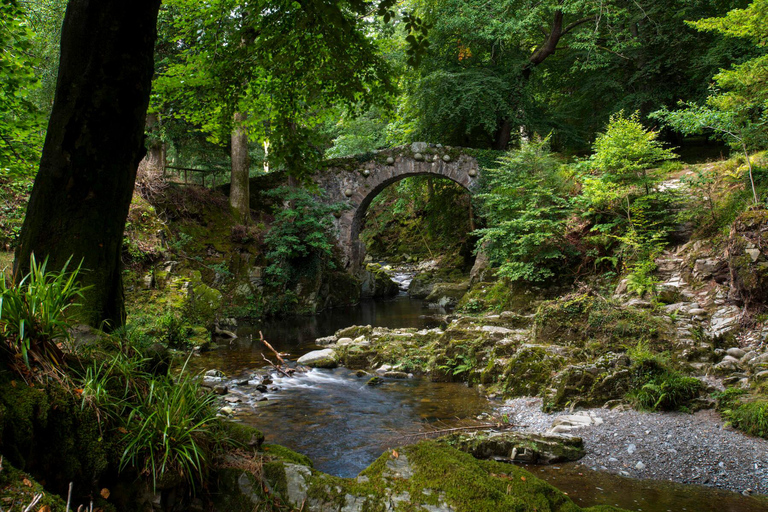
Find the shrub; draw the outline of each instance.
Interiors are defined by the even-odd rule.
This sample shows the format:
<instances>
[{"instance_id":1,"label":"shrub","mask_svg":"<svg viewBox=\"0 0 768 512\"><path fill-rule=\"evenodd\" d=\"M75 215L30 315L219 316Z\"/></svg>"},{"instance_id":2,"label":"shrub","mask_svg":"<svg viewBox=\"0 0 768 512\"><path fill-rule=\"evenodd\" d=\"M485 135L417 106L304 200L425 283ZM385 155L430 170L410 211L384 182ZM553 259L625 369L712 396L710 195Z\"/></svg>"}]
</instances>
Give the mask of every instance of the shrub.
<instances>
[{"instance_id":1,"label":"shrub","mask_svg":"<svg viewBox=\"0 0 768 512\"><path fill-rule=\"evenodd\" d=\"M335 243L331 230L333 226L331 214L340 211L340 205L331 205L322 203L317 196L302 188L294 187L280 187L268 193L270 196L277 197L290 206L280 210L265 238L267 249L266 256L270 263L265 271L267 284L276 288L284 288L295 282L300 275L305 274L315 275L325 269L333 268L333 248Z\"/></svg>"},{"instance_id":2,"label":"shrub","mask_svg":"<svg viewBox=\"0 0 768 512\"><path fill-rule=\"evenodd\" d=\"M166 343L169 347L176 348L184 346L187 342L187 338L188 330L181 316L169 309L158 319L158 327L160 330L160 335L162 342Z\"/></svg>"},{"instance_id":3,"label":"shrub","mask_svg":"<svg viewBox=\"0 0 768 512\"><path fill-rule=\"evenodd\" d=\"M657 140L658 133L645 129L639 119L639 114L635 113L626 118L623 111L611 116L610 120L605 132L598 135L594 144L594 153L592 161L596 169L603 173L603 179L608 182L623 187L638 187L644 189L645 194L649 194L651 185L658 179L648 170L658 163L678 158L671 150L663 147L662 143Z\"/></svg>"},{"instance_id":4,"label":"shrub","mask_svg":"<svg viewBox=\"0 0 768 512\"><path fill-rule=\"evenodd\" d=\"M664 354L653 353L647 343L641 343L627 351L631 361L631 376L633 390L626 394L627 400L638 408L651 411L664 410L676 410L684 408L690 401L698 397L703 388L703 384L696 378L685 376L670 367L668 357Z\"/></svg>"},{"instance_id":5,"label":"shrub","mask_svg":"<svg viewBox=\"0 0 768 512\"><path fill-rule=\"evenodd\" d=\"M628 393L627 399L639 408L653 411L660 410L676 410L683 407L698 396L703 387L701 381L695 378L685 376L675 371L668 370L654 377L639 388Z\"/></svg>"},{"instance_id":6,"label":"shrub","mask_svg":"<svg viewBox=\"0 0 768 512\"><path fill-rule=\"evenodd\" d=\"M71 272L66 271L71 260L67 261L61 271L47 271L47 257L40 265L33 254L30 259L30 272L17 284L8 285L4 274L0 276L0 335L13 353L20 355L27 368L30 368L30 357L40 363L49 363L57 366L62 363L62 354L56 343L60 340L69 338L66 311L79 304L74 301L86 290L76 282L80 266Z\"/></svg>"}]
</instances>

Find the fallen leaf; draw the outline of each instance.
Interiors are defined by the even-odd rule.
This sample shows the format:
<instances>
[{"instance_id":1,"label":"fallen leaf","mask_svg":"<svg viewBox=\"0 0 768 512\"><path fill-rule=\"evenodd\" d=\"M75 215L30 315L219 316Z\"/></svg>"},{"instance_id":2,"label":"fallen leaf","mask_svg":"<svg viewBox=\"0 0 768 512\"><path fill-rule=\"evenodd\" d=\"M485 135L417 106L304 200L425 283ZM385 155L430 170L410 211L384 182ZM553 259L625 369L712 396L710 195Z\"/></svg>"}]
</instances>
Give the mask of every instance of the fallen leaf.
<instances>
[{"instance_id":1,"label":"fallen leaf","mask_svg":"<svg viewBox=\"0 0 768 512\"><path fill-rule=\"evenodd\" d=\"M43 505L42 507L38 509L38 512L51 512L51 507L47 505Z\"/></svg>"},{"instance_id":2,"label":"fallen leaf","mask_svg":"<svg viewBox=\"0 0 768 512\"><path fill-rule=\"evenodd\" d=\"M28 487L32 487L32 483L29 479L25 478L23 480L23 484L27 486Z\"/></svg>"},{"instance_id":3,"label":"fallen leaf","mask_svg":"<svg viewBox=\"0 0 768 512\"><path fill-rule=\"evenodd\" d=\"M397 451L396 450L392 450L392 455L391 453L392 458L397 459L399 458L399 455Z\"/></svg>"},{"instance_id":4,"label":"fallen leaf","mask_svg":"<svg viewBox=\"0 0 768 512\"><path fill-rule=\"evenodd\" d=\"M102 490L101 488L100 494L104 499L108 499L110 495L110 492L108 488L103 488Z\"/></svg>"},{"instance_id":5,"label":"fallen leaf","mask_svg":"<svg viewBox=\"0 0 768 512\"><path fill-rule=\"evenodd\" d=\"M10 382L11 386L15 388L16 386L17 385L15 380L13 380Z\"/></svg>"},{"instance_id":6,"label":"fallen leaf","mask_svg":"<svg viewBox=\"0 0 768 512\"><path fill-rule=\"evenodd\" d=\"M524 481L526 481L526 477L525 476L521 476L521 480Z\"/></svg>"},{"instance_id":7,"label":"fallen leaf","mask_svg":"<svg viewBox=\"0 0 768 512\"><path fill-rule=\"evenodd\" d=\"M123 427L119 427L118 430L120 433L124 434L128 434L128 430Z\"/></svg>"}]
</instances>

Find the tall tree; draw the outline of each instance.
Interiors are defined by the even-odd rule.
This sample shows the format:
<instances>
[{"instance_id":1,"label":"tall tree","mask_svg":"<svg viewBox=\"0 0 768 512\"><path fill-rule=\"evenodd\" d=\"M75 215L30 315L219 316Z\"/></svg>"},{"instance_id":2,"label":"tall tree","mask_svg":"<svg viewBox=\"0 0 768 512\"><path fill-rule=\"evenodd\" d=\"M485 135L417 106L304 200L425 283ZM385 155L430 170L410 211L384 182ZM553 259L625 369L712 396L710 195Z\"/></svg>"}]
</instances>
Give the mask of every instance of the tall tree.
<instances>
[{"instance_id":1,"label":"tall tree","mask_svg":"<svg viewBox=\"0 0 768 512\"><path fill-rule=\"evenodd\" d=\"M231 172L230 205L237 220L242 224L247 225L250 220L250 205L249 180L250 162L248 150L248 136L246 124L246 114L235 112L234 117L233 130L231 138Z\"/></svg>"},{"instance_id":2,"label":"tall tree","mask_svg":"<svg viewBox=\"0 0 768 512\"><path fill-rule=\"evenodd\" d=\"M29 203L16 254L14 273L18 280L28 269L30 255L49 258L49 268L61 268L69 258L82 262L84 284L91 286L85 296L83 318L94 326L106 321L112 328L123 324L125 317L120 263L123 233L138 165L144 154L143 134L153 71L153 53L156 36L156 22L160 0L70 0L62 29L60 62L55 97L39 169Z\"/></svg>"},{"instance_id":3,"label":"tall tree","mask_svg":"<svg viewBox=\"0 0 768 512\"><path fill-rule=\"evenodd\" d=\"M37 62L32 51L34 37L23 10L16 0L6 0L0 4L0 175L26 173L30 173L29 161L34 161L39 149L39 130L41 123L39 110L30 96L40 85L35 69Z\"/></svg>"}]
</instances>

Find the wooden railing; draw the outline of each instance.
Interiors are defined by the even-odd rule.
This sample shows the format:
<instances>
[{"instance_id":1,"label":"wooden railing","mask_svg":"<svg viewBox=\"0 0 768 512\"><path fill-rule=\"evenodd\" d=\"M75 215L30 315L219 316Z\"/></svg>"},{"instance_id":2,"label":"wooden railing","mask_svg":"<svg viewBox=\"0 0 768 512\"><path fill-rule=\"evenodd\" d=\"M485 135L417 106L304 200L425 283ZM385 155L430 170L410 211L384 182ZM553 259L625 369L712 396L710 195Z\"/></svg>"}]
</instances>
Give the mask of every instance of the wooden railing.
<instances>
[{"instance_id":1,"label":"wooden railing","mask_svg":"<svg viewBox=\"0 0 768 512\"><path fill-rule=\"evenodd\" d=\"M202 186L206 187L206 178L209 174L210 176L211 189L216 187L216 174L221 172L214 170L207 170L181 167L166 165L165 168L171 170L178 171L176 174L181 177L183 172L183 181L184 185L190 185L189 178L189 173L196 173L200 175L200 179Z\"/></svg>"}]
</instances>

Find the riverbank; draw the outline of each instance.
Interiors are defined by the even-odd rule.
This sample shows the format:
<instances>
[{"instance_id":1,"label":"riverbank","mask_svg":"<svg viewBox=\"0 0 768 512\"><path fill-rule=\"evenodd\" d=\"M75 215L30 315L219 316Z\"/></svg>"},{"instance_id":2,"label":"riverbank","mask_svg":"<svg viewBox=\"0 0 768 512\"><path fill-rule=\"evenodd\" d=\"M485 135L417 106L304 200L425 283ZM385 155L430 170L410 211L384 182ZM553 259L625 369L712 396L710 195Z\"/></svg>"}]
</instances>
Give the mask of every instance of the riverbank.
<instances>
[{"instance_id":1,"label":"riverbank","mask_svg":"<svg viewBox=\"0 0 768 512\"><path fill-rule=\"evenodd\" d=\"M700 484L746 494L768 494L768 440L746 435L725 425L719 414L711 410L704 410L691 414L676 412L659 412L652 413L620 408L614 409L590 409L580 411L576 414L592 419L589 425L570 431L584 440L585 456L578 462L591 469L639 479L668 480L686 484ZM506 401L498 409L498 413L506 415L521 430L527 432L540 432L548 430L555 421L570 417L573 413L563 411L548 414L541 410L542 399L533 397L521 397Z\"/></svg>"}]
</instances>

